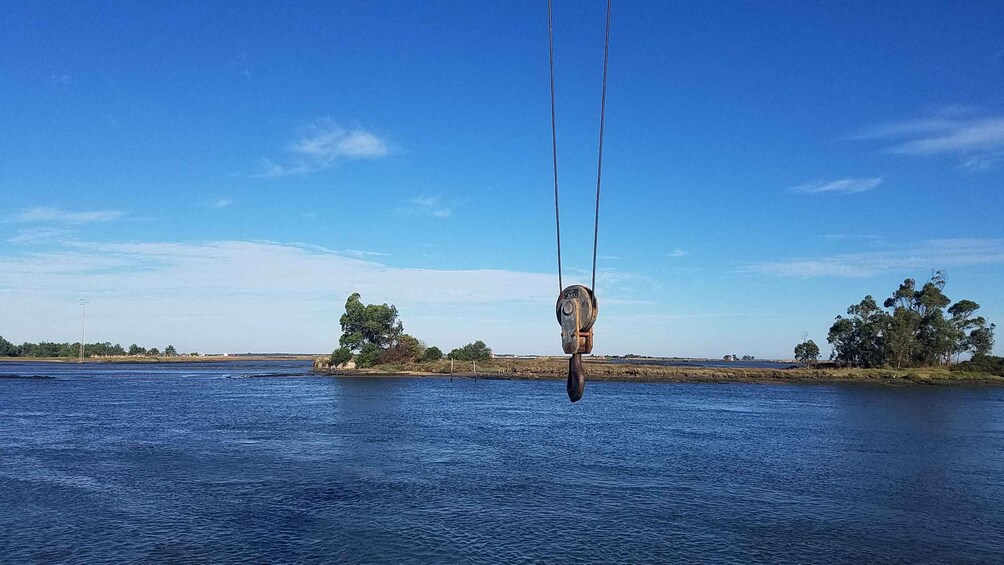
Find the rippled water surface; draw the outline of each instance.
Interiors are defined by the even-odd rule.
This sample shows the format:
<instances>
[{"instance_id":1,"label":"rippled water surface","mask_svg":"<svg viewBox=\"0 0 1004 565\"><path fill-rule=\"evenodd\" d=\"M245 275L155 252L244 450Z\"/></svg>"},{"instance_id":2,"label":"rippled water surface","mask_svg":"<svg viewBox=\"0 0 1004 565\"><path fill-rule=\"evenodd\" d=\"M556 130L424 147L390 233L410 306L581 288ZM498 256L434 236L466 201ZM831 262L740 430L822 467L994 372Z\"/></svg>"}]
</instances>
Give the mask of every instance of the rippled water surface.
<instances>
[{"instance_id":1,"label":"rippled water surface","mask_svg":"<svg viewBox=\"0 0 1004 565\"><path fill-rule=\"evenodd\" d=\"M0 562L247 562L332 561L348 562L703 561L728 562L1004 562L1004 389L805 385L588 383L583 402L568 404L562 382L312 377L305 363L113 365L0 364L0 438ZM50 379L8 378L12 376L54 376Z\"/></svg>"}]
</instances>

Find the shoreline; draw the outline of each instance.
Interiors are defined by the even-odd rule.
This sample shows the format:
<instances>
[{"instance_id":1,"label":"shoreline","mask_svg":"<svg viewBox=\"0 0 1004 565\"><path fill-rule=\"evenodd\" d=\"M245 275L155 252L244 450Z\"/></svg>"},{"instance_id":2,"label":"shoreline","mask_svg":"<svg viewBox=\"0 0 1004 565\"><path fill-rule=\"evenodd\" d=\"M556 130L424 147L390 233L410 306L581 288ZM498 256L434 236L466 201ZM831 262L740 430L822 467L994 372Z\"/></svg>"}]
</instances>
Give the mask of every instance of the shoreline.
<instances>
[{"instance_id":1,"label":"shoreline","mask_svg":"<svg viewBox=\"0 0 1004 565\"><path fill-rule=\"evenodd\" d=\"M602 360L589 360L584 362L587 381L600 382L679 383L748 383L781 384L811 383L826 384L875 384L895 386L1004 386L1004 377L992 374L951 371L943 367L896 369L812 368L775 369L661 366L650 364L609 363ZM494 360L478 366L476 378L493 380L543 380L564 381L567 376L567 361L561 358L547 358L525 362L506 360ZM317 359L313 370L316 374L340 377L369 378L397 377L410 378L475 378L473 371L460 371L450 374L450 362L423 363L404 366L391 366L366 369L333 369L324 365L324 359Z\"/></svg>"}]
</instances>

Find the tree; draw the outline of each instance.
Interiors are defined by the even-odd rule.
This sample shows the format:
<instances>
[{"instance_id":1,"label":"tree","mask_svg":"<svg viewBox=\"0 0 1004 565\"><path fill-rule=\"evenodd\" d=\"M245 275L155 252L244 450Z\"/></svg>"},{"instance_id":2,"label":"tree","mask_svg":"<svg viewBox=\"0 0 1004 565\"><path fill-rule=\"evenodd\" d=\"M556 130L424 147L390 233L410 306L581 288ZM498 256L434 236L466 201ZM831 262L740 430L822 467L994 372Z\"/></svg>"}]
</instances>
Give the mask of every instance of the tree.
<instances>
[{"instance_id":1,"label":"tree","mask_svg":"<svg viewBox=\"0 0 1004 565\"><path fill-rule=\"evenodd\" d=\"M141 347L134 343L130 345L128 351L128 355L131 356L145 355L147 352L146 348Z\"/></svg>"},{"instance_id":2,"label":"tree","mask_svg":"<svg viewBox=\"0 0 1004 565\"><path fill-rule=\"evenodd\" d=\"M165 356L173 356L177 355L177 351L173 345L169 345L165 348L164 352Z\"/></svg>"},{"instance_id":3,"label":"tree","mask_svg":"<svg viewBox=\"0 0 1004 565\"><path fill-rule=\"evenodd\" d=\"M12 343L0 336L0 357L15 357L20 356L20 347L16 346Z\"/></svg>"},{"instance_id":4,"label":"tree","mask_svg":"<svg viewBox=\"0 0 1004 565\"><path fill-rule=\"evenodd\" d=\"M391 364L409 363L418 361L424 351L424 349L418 339L408 334L401 334L393 343L382 352L379 361L380 363Z\"/></svg>"},{"instance_id":5,"label":"tree","mask_svg":"<svg viewBox=\"0 0 1004 565\"><path fill-rule=\"evenodd\" d=\"M439 361L443 357L443 353L439 348L435 346L431 346L426 349L421 359L422 361L429 362Z\"/></svg>"},{"instance_id":6,"label":"tree","mask_svg":"<svg viewBox=\"0 0 1004 565\"><path fill-rule=\"evenodd\" d=\"M880 309L872 296L868 295L859 304L850 306L847 311L848 319L838 315L828 333L827 340L833 347L832 358L841 363L852 366L875 367L883 365L886 359L884 336L889 324L889 315Z\"/></svg>"},{"instance_id":7,"label":"tree","mask_svg":"<svg viewBox=\"0 0 1004 565\"><path fill-rule=\"evenodd\" d=\"M365 344L371 344L379 348L383 348L391 346L403 332L403 324L397 320L398 312L395 306L386 304L376 305L372 304L366 305L362 304L360 293L353 293L347 300L345 306L345 312L340 319L340 323L343 333L339 341L340 346L359 351Z\"/></svg>"},{"instance_id":8,"label":"tree","mask_svg":"<svg viewBox=\"0 0 1004 565\"><path fill-rule=\"evenodd\" d=\"M348 362L352 359L352 353L347 347L340 347L332 352L330 359L331 366L336 367L336 368Z\"/></svg>"},{"instance_id":9,"label":"tree","mask_svg":"<svg viewBox=\"0 0 1004 565\"><path fill-rule=\"evenodd\" d=\"M978 327L972 331L968 337L968 342L974 358L989 356L994 344L994 337L995 323L988 326Z\"/></svg>"},{"instance_id":10,"label":"tree","mask_svg":"<svg viewBox=\"0 0 1004 565\"><path fill-rule=\"evenodd\" d=\"M820 355L820 350L813 340L807 340L795 346L794 353L795 359L803 363L814 364L818 359Z\"/></svg>"},{"instance_id":11,"label":"tree","mask_svg":"<svg viewBox=\"0 0 1004 565\"><path fill-rule=\"evenodd\" d=\"M492 351L483 341L479 340L461 347L453 349L448 356L450 359L459 360L486 361L492 357Z\"/></svg>"},{"instance_id":12,"label":"tree","mask_svg":"<svg viewBox=\"0 0 1004 565\"><path fill-rule=\"evenodd\" d=\"M147 353L152 356L159 356L160 352L158 348L155 347L150 349Z\"/></svg>"},{"instance_id":13,"label":"tree","mask_svg":"<svg viewBox=\"0 0 1004 565\"><path fill-rule=\"evenodd\" d=\"M356 366L360 368L372 367L374 365L378 363L382 351L380 347L372 343L364 343L356 357Z\"/></svg>"}]
</instances>

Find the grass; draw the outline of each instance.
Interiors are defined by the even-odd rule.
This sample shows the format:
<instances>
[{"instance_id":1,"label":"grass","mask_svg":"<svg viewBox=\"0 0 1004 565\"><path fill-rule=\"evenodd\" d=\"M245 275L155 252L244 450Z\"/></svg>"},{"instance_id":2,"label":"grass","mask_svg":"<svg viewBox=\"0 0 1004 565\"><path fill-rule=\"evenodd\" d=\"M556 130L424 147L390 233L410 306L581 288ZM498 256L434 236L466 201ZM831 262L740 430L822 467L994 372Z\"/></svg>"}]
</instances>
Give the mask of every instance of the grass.
<instances>
[{"instance_id":1,"label":"grass","mask_svg":"<svg viewBox=\"0 0 1004 565\"><path fill-rule=\"evenodd\" d=\"M1004 378L989 373L952 371L942 367L896 369L889 368L871 369L845 368L797 368L787 369L708 367L670 367L647 364L610 363L603 359L587 358L584 362L587 378L594 381L683 382L841 382L899 384L999 384L1004 385ZM477 363L478 376L489 378L516 379L565 379L567 375L567 357L542 357L534 359L499 359ZM321 367L319 371L337 374L368 375L450 375L450 360L433 362L378 366L373 368L334 371ZM463 376L473 376L472 362L455 362L454 373Z\"/></svg>"}]
</instances>

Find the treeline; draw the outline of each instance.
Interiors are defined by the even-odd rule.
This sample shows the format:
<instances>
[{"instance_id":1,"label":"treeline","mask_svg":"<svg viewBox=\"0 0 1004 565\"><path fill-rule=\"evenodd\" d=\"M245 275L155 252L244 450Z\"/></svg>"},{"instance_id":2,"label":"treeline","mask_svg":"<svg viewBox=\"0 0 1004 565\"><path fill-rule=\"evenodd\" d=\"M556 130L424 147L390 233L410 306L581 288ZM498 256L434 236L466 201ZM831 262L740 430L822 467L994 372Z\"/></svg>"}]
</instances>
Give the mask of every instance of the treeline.
<instances>
[{"instance_id":1,"label":"treeline","mask_svg":"<svg viewBox=\"0 0 1004 565\"><path fill-rule=\"evenodd\" d=\"M0 336L0 357L44 358L49 357L76 357L80 355L80 342L70 343L44 342L34 343L26 342L18 346ZM84 343L84 357L135 356L172 356L178 354L173 345L168 345L162 354L157 348L148 349L132 344L127 351L119 344L112 344L108 341L98 343Z\"/></svg>"},{"instance_id":2,"label":"treeline","mask_svg":"<svg viewBox=\"0 0 1004 565\"><path fill-rule=\"evenodd\" d=\"M975 360L989 356L993 348L995 324L976 314L981 305L969 300L960 300L954 303L943 292L946 281L943 271L936 271L931 280L918 289L915 279L906 279L892 295L879 305L870 294L859 303L848 307L847 316L838 316L828 332L827 340L832 346L831 360L846 366L863 367L907 367L949 364L968 354Z\"/></svg>"},{"instance_id":3,"label":"treeline","mask_svg":"<svg viewBox=\"0 0 1004 565\"><path fill-rule=\"evenodd\" d=\"M330 356L330 364L335 367L354 360L357 367L363 368L378 365L438 361L444 357L442 350L435 346L428 346L417 338L403 332L403 324L398 318L398 311L395 306L386 304L362 304L360 293L354 293L346 300L345 311L339 321L343 333L339 340L339 347ZM492 351L485 343L479 340L451 351L446 357L457 360L486 360L492 358Z\"/></svg>"}]
</instances>

